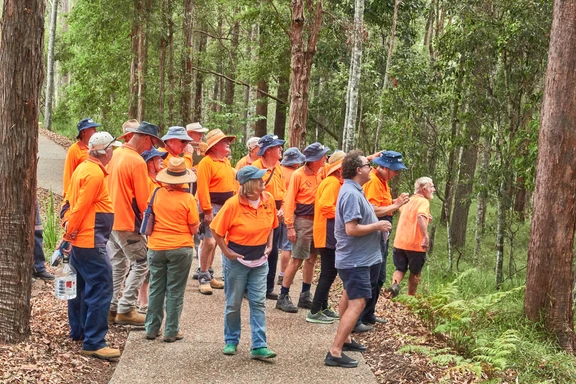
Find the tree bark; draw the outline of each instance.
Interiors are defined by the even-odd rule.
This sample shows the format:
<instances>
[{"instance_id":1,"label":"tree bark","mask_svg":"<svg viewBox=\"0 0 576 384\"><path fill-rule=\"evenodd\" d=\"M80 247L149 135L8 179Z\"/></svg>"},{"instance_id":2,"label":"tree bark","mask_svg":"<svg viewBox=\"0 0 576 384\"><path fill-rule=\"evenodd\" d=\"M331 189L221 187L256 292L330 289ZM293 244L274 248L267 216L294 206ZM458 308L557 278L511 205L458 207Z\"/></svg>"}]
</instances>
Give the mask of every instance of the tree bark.
<instances>
[{"instance_id":1,"label":"tree bark","mask_svg":"<svg viewBox=\"0 0 576 384\"><path fill-rule=\"evenodd\" d=\"M528 256L525 302L525 314L531 320L537 322L543 321L546 328L555 334L561 347L568 352L574 352L575 348L574 319L572 289L574 282L573 251L576 222L576 160L573 153L576 146L576 93L576 0L555 0L548 58L545 90L541 114L534 198L534 207Z\"/></svg>"},{"instance_id":2,"label":"tree bark","mask_svg":"<svg viewBox=\"0 0 576 384\"><path fill-rule=\"evenodd\" d=\"M274 125L274 134L278 136L281 140L285 138L285 129L287 117L287 104L276 100L276 107ZM282 100L287 100L289 96L289 75L284 73L279 76L279 81L277 93L277 99Z\"/></svg>"},{"instance_id":3,"label":"tree bark","mask_svg":"<svg viewBox=\"0 0 576 384\"><path fill-rule=\"evenodd\" d=\"M54 90L54 66L55 62L54 57L54 46L55 42L57 21L58 5L58 0L53 0L52 5L50 21L50 28L47 58L47 75L45 97L44 128L51 130L51 117L53 100Z\"/></svg>"},{"instance_id":4,"label":"tree bark","mask_svg":"<svg viewBox=\"0 0 576 384\"><path fill-rule=\"evenodd\" d=\"M137 72L138 84L137 121L145 121L146 89L146 80L148 61L148 38L151 9L151 0L142 0L140 19L138 37L138 61Z\"/></svg>"},{"instance_id":5,"label":"tree bark","mask_svg":"<svg viewBox=\"0 0 576 384\"><path fill-rule=\"evenodd\" d=\"M236 66L237 54L239 45L240 25L239 21L235 21L232 30L230 60L228 64L228 71L227 73L229 78L236 78ZM224 98L224 102L226 106L227 112L231 114L234 112L235 84L232 80L227 79L225 83ZM231 131L234 125L234 119L230 118L228 121L229 129Z\"/></svg>"},{"instance_id":6,"label":"tree bark","mask_svg":"<svg viewBox=\"0 0 576 384\"><path fill-rule=\"evenodd\" d=\"M181 87L180 110L180 117L182 122L188 122L193 119L192 112L192 74L193 28L194 6L194 0L184 0L183 29L183 45L181 69ZM200 38L201 40L206 38L201 35ZM199 118L193 121L199 121Z\"/></svg>"},{"instance_id":7,"label":"tree bark","mask_svg":"<svg viewBox=\"0 0 576 384\"><path fill-rule=\"evenodd\" d=\"M292 14L290 32L291 54L291 79L289 125L290 133L290 146L297 147L303 147L305 143L306 130L306 126L308 115L308 102L310 82L310 73L314 56L316 52L316 47L323 16L322 11L322 0L316 0L314 5L314 0L292 0L291 8ZM310 18L307 32L308 40L305 48L304 39L304 31L305 23L304 8L308 8L309 18Z\"/></svg>"},{"instance_id":8,"label":"tree bark","mask_svg":"<svg viewBox=\"0 0 576 384\"><path fill-rule=\"evenodd\" d=\"M267 81L264 78L258 81L257 88L256 117L259 120L256 120L254 128L254 136L261 137L267 134L267 127L268 105L268 98L262 91L268 93L269 89Z\"/></svg>"},{"instance_id":9,"label":"tree bark","mask_svg":"<svg viewBox=\"0 0 576 384\"><path fill-rule=\"evenodd\" d=\"M161 132L164 132L165 124L165 105L166 93L165 89L166 77L166 56L169 39L169 25L168 18L172 16L168 14L168 10L171 6L169 4L171 0L162 0L161 7L161 20L162 24L160 44L159 61L159 80L158 103L159 120L158 125Z\"/></svg>"},{"instance_id":10,"label":"tree bark","mask_svg":"<svg viewBox=\"0 0 576 384\"><path fill-rule=\"evenodd\" d=\"M168 121L169 125L173 124L174 120L175 96L175 87L174 64L174 22L172 12L172 0L167 0L167 8L168 20L167 18L168 26L168 83L169 87L168 96Z\"/></svg>"},{"instance_id":11,"label":"tree bark","mask_svg":"<svg viewBox=\"0 0 576 384\"><path fill-rule=\"evenodd\" d=\"M26 339L29 335L31 281L35 208L37 156L39 103L44 74L43 40L45 4L44 0L4 0L0 36L0 90L0 139L3 146L0 155L0 237L0 343L15 343Z\"/></svg>"},{"instance_id":12,"label":"tree bark","mask_svg":"<svg viewBox=\"0 0 576 384\"><path fill-rule=\"evenodd\" d=\"M481 188L477 195L477 205L475 225L475 245L473 259L473 264L475 267L478 263L478 259L481 251L481 241L484 234L485 220L487 205L488 191L487 193L488 179L488 171L490 163L490 145L488 140L484 137L481 140L481 157L479 171L479 184Z\"/></svg>"},{"instance_id":13,"label":"tree bark","mask_svg":"<svg viewBox=\"0 0 576 384\"><path fill-rule=\"evenodd\" d=\"M204 74L200 71L196 70L195 87L194 111L192 119L193 122L197 122L201 121L202 117L203 103L203 96ZM202 52L206 49L207 39L207 35L202 33L199 36L198 53L198 57L197 59L199 65L200 63L200 56ZM204 23L202 26L202 30L206 29Z\"/></svg>"},{"instance_id":14,"label":"tree bark","mask_svg":"<svg viewBox=\"0 0 576 384\"><path fill-rule=\"evenodd\" d=\"M131 36L131 57L130 74L129 97L129 118L137 118L138 112L138 77L137 73L139 53L138 47L139 39L139 28L141 9L141 0L133 0L134 8L130 38Z\"/></svg>"}]
</instances>

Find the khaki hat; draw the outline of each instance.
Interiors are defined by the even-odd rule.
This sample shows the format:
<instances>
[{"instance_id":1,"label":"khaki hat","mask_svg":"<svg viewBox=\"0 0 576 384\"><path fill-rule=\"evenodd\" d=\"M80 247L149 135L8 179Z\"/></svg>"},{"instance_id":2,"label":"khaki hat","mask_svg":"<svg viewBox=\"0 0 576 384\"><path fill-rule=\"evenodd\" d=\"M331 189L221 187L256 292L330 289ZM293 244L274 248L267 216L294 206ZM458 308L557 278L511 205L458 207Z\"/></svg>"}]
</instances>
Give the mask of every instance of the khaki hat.
<instances>
[{"instance_id":1,"label":"khaki hat","mask_svg":"<svg viewBox=\"0 0 576 384\"><path fill-rule=\"evenodd\" d=\"M197 176L190 170L186 168L186 164L184 158L180 157L171 157L168 163L167 168L161 170L156 176L156 180L163 183L168 184L180 184L191 183L196 182Z\"/></svg>"},{"instance_id":2,"label":"khaki hat","mask_svg":"<svg viewBox=\"0 0 576 384\"><path fill-rule=\"evenodd\" d=\"M90 139L88 146L89 150L103 150L109 147L117 147L122 145L122 143L118 141L109 133L104 131L100 131L93 134Z\"/></svg>"},{"instance_id":3,"label":"khaki hat","mask_svg":"<svg viewBox=\"0 0 576 384\"><path fill-rule=\"evenodd\" d=\"M210 131L209 131L207 135L206 136L207 145L206 152L207 152L215 145L219 142L224 139L229 139L231 142L235 140L236 137L232 135L226 135L219 129L215 129Z\"/></svg>"},{"instance_id":4,"label":"khaki hat","mask_svg":"<svg viewBox=\"0 0 576 384\"><path fill-rule=\"evenodd\" d=\"M250 151L257 147L260 147L259 143L260 137L251 137L246 143L247 149Z\"/></svg>"},{"instance_id":5,"label":"khaki hat","mask_svg":"<svg viewBox=\"0 0 576 384\"><path fill-rule=\"evenodd\" d=\"M124 140L126 135L130 133L134 133L137 129L140 124L139 120L133 119L129 119L131 120L128 120L122 124L123 134L117 138L120 140Z\"/></svg>"},{"instance_id":6,"label":"khaki hat","mask_svg":"<svg viewBox=\"0 0 576 384\"><path fill-rule=\"evenodd\" d=\"M186 130L189 131L199 132L203 133L208 132L208 129L203 127L202 126L199 122L194 122L196 123L191 123L187 125L186 126Z\"/></svg>"},{"instance_id":7,"label":"khaki hat","mask_svg":"<svg viewBox=\"0 0 576 384\"><path fill-rule=\"evenodd\" d=\"M328 171L326 176L330 175L337 170L341 168L343 160L346 154L343 151L337 150L329 157L328 164L330 167Z\"/></svg>"}]
</instances>

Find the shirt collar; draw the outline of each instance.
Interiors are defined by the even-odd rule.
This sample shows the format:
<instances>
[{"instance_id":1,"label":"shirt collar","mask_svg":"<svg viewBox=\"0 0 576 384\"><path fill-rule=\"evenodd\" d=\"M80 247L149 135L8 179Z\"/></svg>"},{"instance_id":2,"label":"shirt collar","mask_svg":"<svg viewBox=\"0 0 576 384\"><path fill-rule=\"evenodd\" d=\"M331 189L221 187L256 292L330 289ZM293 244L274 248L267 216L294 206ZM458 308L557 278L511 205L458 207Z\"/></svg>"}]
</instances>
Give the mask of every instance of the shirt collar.
<instances>
[{"instance_id":1,"label":"shirt collar","mask_svg":"<svg viewBox=\"0 0 576 384\"><path fill-rule=\"evenodd\" d=\"M363 192L363 190L361 186L358 183L351 179L344 179L344 184L346 184L350 185L359 191Z\"/></svg>"},{"instance_id":2,"label":"shirt collar","mask_svg":"<svg viewBox=\"0 0 576 384\"><path fill-rule=\"evenodd\" d=\"M89 149L87 145L81 140L79 140L77 142L79 147L81 147L79 148L83 150L87 150Z\"/></svg>"},{"instance_id":3,"label":"shirt collar","mask_svg":"<svg viewBox=\"0 0 576 384\"><path fill-rule=\"evenodd\" d=\"M246 197L239 194L238 197L239 202L244 205L249 205L249 201ZM260 196L260 201L261 203L265 202L269 199L269 195L263 192Z\"/></svg>"},{"instance_id":4,"label":"shirt collar","mask_svg":"<svg viewBox=\"0 0 576 384\"><path fill-rule=\"evenodd\" d=\"M104 175L105 176L109 175L102 163L96 158L89 156L87 159L87 161L89 161L99 166L99 168L103 171Z\"/></svg>"}]
</instances>

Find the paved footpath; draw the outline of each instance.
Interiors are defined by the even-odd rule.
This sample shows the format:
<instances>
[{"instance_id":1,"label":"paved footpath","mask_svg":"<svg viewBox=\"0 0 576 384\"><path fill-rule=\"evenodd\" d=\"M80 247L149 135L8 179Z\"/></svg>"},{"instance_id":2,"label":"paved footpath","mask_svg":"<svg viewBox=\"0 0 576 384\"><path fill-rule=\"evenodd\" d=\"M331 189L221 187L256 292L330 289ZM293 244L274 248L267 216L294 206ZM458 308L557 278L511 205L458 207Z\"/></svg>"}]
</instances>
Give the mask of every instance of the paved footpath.
<instances>
[{"instance_id":1,"label":"paved footpath","mask_svg":"<svg viewBox=\"0 0 576 384\"><path fill-rule=\"evenodd\" d=\"M39 160L37 170L37 186L49 190L51 189L54 193L61 195L63 194L63 177L64 163L66 156L66 150L59 145L50 140L44 136L39 135L38 154Z\"/></svg>"}]
</instances>

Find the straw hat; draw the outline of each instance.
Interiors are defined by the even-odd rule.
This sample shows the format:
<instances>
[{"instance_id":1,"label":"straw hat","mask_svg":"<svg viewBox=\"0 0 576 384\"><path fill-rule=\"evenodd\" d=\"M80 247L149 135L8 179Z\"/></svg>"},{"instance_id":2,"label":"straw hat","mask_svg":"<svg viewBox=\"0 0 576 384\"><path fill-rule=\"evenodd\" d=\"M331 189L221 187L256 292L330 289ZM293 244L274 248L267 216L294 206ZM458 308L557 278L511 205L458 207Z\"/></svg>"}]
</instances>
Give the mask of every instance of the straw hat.
<instances>
[{"instance_id":1,"label":"straw hat","mask_svg":"<svg viewBox=\"0 0 576 384\"><path fill-rule=\"evenodd\" d=\"M332 173L341 168L343 160L346 154L342 151L338 150L331 155L329 159L328 164L330 167L327 173L327 176L331 175Z\"/></svg>"},{"instance_id":2,"label":"straw hat","mask_svg":"<svg viewBox=\"0 0 576 384\"><path fill-rule=\"evenodd\" d=\"M207 145L206 152L207 152L215 145L219 142L224 139L229 139L230 141L231 142L235 140L236 136L230 135L226 135L219 129L214 129L210 131L209 131L206 136Z\"/></svg>"},{"instance_id":3,"label":"straw hat","mask_svg":"<svg viewBox=\"0 0 576 384\"><path fill-rule=\"evenodd\" d=\"M166 169L163 169L157 174L156 179L159 183L160 182L167 184L180 184L191 183L196 182L197 176L187 168L184 159L180 157L172 157L169 161Z\"/></svg>"}]
</instances>

